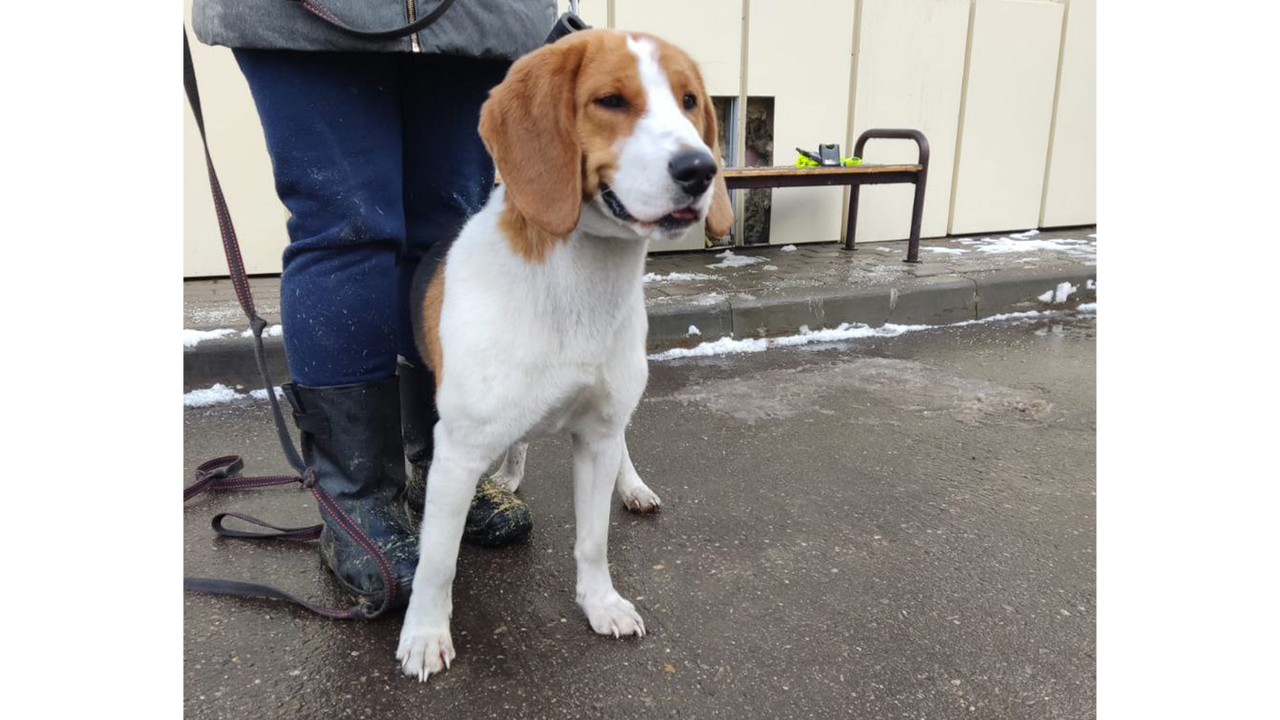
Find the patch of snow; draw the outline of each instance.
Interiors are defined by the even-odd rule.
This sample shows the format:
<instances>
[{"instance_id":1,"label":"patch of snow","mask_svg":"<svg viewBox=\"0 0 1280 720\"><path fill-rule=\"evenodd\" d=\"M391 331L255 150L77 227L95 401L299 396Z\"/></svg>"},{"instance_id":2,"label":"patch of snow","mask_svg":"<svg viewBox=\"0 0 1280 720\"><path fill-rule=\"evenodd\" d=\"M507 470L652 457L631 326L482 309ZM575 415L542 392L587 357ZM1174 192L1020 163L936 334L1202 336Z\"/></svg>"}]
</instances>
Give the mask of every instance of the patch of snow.
<instances>
[{"instance_id":1,"label":"patch of snow","mask_svg":"<svg viewBox=\"0 0 1280 720\"><path fill-rule=\"evenodd\" d=\"M950 254L955 255L967 253L968 250L961 248L939 247L922 247L921 249L929 252L941 254Z\"/></svg>"},{"instance_id":2,"label":"patch of snow","mask_svg":"<svg viewBox=\"0 0 1280 720\"><path fill-rule=\"evenodd\" d=\"M788 244L780 248L781 252L795 252L797 249L796 245L792 244Z\"/></svg>"},{"instance_id":3,"label":"patch of snow","mask_svg":"<svg viewBox=\"0 0 1280 720\"><path fill-rule=\"evenodd\" d=\"M657 361L681 358L710 356L734 353L761 352L768 348L766 339L748 339L738 340L727 336L714 341L703 342L692 348L675 348L649 355L647 359Z\"/></svg>"},{"instance_id":4,"label":"patch of snow","mask_svg":"<svg viewBox=\"0 0 1280 720\"><path fill-rule=\"evenodd\" d=\"M1017 234L1013 234L1009 236L1015 239L1022 240L1029 239L1039 234L1040 231L1036 229L1031 229Z\"/></svg>"},{"instance_id":5,"label":"patch of snow","mask_svg":"<svg viewBox=\"0 0 1280 720\"><path fill-rule=\"evenodd\" d=\"M741 267L761 262L765 262L765 258L754 256L737 255L730 250L727 250L714 256L722 259L721 263L706 266L712 268L722 268Z\"/></svg>"},{"instance_id":6,"label":"patch of snow","mask_svg":"<svg viewBox=\"0 0 1280 720\"><path fill-rule=\"evenodd\" d=\"M183 407L205 407L232 402L245 397L234 389L218 383L209 388L194 390L184 394Z\"/></svg>"},{"instance_id":7,"label":"patch of snow","mask_svg":"<svg viewBox=\"0 0 1280 720\"><path fill-rule=\"evenodd\" d=\"M1096 290L1097 285L1095 279L1087 279L1086 284L1086 289L1091 290Z\"/></svg>"},{"instance_id":8,"label":"patch of snow","mask_svg":"<svg viewBox=\"0 0 1280 720\"><path fill-rule=\"evenodd\" d=\"M762 267L762 269L768 271L775 271L779 269L777 266L773 265L766 265Z\"/></svg>"},{"instance_id":9,"label":"patch of snow","mask_svg":"<svg viewBox=\"0 0 1280 720\"><path fill-rule=\"evenodd\" d=\"M757 338L737 339L726 337L713 341L704 342L692 348L675 348L647 356L651 360L657 361L693 357L702 357L729 354L762 352L772 347L788 347L823 342L830 342L873 337L895 337L904 333L931 327L927 325L908 325L886 324L878 328L859 323L842 323L835 328L812 330L804 325L796 335L768 338Z\"/></svg>"},{"instance_id":10,"label":"patch of snow","mask_svg":"<svg viewBox=\"0 0 1280 720\"><path fill-rule=\"evenodd\" d=\"M1073 294L1079 289L1079 285L1072 285L1071 283L1064 281L1055 288L1044 293L1037 297L1042 302L1057 304L1062 304Z\"/></svg>"},{"instance_id":11,"label":"patch of snow","mask_svg":"<svg viewBox=\"0 0 1280 720\"><path fill-rule=\"evenodd\" d=\"M876 247L877 251L888 253L892 253L895 252L892 248L884 247Z\"/></svg>"},{"instance_id":12,"label":"patch of snow","mask_svg":"<svg viewBox=\"0 0 1280 720\"><path fill-rule=\"evenodd\" d=\"M184 347L196 347L201 341L223 338L234 334L236 330L223 328L225 329L203 330L183 329L183 343Z\"/></svg>"},{"instance_id":13,"label":"patch of snow","mask_svg":"<svg viewBox=\"0 0 1280 720\"><path fill-rule=\"evenodd\" d=\"M183 407L198 408L226 404L250 398L263 401L267 400L266 390L261 388L253 390L246 394L239 392L244 386L229 387L219 382L208 388L194 390L184 394ZM277 385L274 390L277 397L283 397L283 389Z\"/></svg>"},{"instance_id":14,"label":"patch of snow","mask_svg":"<svg viewBox=\"0 0 1280 720\"><path fill-rule=\"evenodd\" d=\"M1076 254L1086 253L1091 255L1096 252L1096 245L1085 240L1073 238L1051 239L1019 239L1015 236L995 238L984 238L977 249L981 252L998 254L1047 250L1053 250L1064 251Z\"/></svg>"},{"instance_id":15,"label":"patch of snow","mask_svg":"<svg viewBox=\"0 0 1280 720\"><path fill-rule=\"evenodd\" d=\"M959 327L1005 321L1010 320L1019 320L1046 317L1057 314L1060 311L1025 311L1006 313L994 315L984 318L959 322L950 324L944 327Z\"/></svg>"},{"instance_id":16,"label":"patch of snow","mask_svg":"<svg viewBox=\"0 0 1280 720\"><path fill-rule=\"evenodd\" d=\"M1077 311L1087 313L1096 313L1097 309L1097 302L1091 303L1084 303L1077 306L1076 309Z\"/></svg>"},{"instance_id":17,"label":"patch of snow","mask_svg":"<svg viewBox=\"0 0 1280 720\"><path fill-rule=\"evenodd\" d=\"M268 327L264 329L263 334L264 337L280 337L283 333L282 325L277 324ZM251 338L252 336L252 330L245 330L240 333L240 337Z\"/></svg>"},{"instance_id":18,"label":"patch of snow","mask_svg":"<svg viewBox=\"0 0 1280 720\"><path fill-rule=\"evenodd\" d=\"M701 334L700 330L694 325L690 325L686 334L686 336L693 336L697 335L700 336Z\"/></svg>"},{"instance_id":19,"label":"patch of snow","mask_svg":"<svg viewBox=\"0 0 1280 720\"><path fill-rule=\"evenodd\" d=\"M644 283L657 282L665 282L688 281L718 279L715 275L699 273L691 273L673 272L665 275L654 273L646 273L643 277Z\"/></svg>"}]
</instances>

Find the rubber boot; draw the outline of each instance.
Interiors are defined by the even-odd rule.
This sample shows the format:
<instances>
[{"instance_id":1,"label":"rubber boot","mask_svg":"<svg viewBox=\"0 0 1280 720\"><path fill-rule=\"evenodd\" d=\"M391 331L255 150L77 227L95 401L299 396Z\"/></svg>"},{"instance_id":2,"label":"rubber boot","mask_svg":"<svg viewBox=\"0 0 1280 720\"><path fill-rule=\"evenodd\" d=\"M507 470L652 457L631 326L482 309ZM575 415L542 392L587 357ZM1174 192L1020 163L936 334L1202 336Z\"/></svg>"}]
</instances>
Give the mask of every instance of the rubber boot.
<instances>
[{"instance_id":1,"label":"rubber boot","mask_svg":"<svg viewBox=\"0 0 1280 720\"><path fill-rule=\"evenodd\" d=\"M428 370L416 367L401 359L399 365L402 423L405 454L409 462L408 505L416 521L420 521L423 510L427 476L433 453L434 427L438 419L434 401L435 386L433 374ZM496 547L518 542L528 536L533 525L528 505L485 475L479 483L468 513L463 535L465 541L477 545Z\"/></svg>"},{"instance_id":2,"label":"rubber boot","mask_svg":"<svg viewBox=\"0 0 1280 720\"><path fill-rule=\"evenodd\" d=\"M400 436L400 408L396 377L371 382L320 389L288 384L284 388L299 429L304 462L316 470L317 482L362 531L381 548L391 566L397 586L391 607L407 605L418 558L418 543L406 505L406 473ZM318 543L323 558L340 583L362 602L377 606L383 601L384 579L374 559L359 545L328 510L319 508L324 524Z\"/></svg>"}]
</instances>

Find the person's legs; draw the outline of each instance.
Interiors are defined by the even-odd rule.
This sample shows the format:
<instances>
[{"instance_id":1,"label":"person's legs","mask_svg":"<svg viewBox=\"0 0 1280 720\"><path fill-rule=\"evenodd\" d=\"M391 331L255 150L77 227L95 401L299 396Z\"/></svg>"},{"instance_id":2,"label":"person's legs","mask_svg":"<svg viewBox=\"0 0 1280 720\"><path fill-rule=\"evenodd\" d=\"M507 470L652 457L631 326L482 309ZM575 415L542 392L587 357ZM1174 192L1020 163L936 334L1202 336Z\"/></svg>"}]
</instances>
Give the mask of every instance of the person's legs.
<instances>
[{"instance_id":1,"label":"person's legs","mask_svg":"<svg viewBox=\"0 0 1280 720\"><path fill-rule=\"evenodd\" d=\"M274 171L278 195L290 213L281 287L281 309L284 337L292 381L308 387L327 387L393 377L397 346L397 258L405 243L400 96L395 57L376 53L307 53L271 50L238 50L234 53L249 83L261 119Z\"/></svg>"},{"instance_id":2,"label":"person's legs","mask_svg":"<svg viewBox=\"0 0 1280 720\"><path fill-rule=\"evenodd\" d=\"M395 59L387 55L347 53L303 53L269 50L237 50L235 54L254 96L272 160L278 194L290 213L281 287L282 323L292 382L285 389L300 431L304 461L316 471L317 482L366 535L375 541L392 564L398 605L406 602L419 552L405 504L406 476L401 437L398 382L395 376L397 337L397 257L404 247L404 229L400 97ZM387 592L379 567L338 518L323 506L320 551L338 579L363 601L378 605Z\"/></svg>"},{"instance_id":3,"label":"person's legs","mask_svg":"<svg viewBox=\"0 0 1280 720\"><path fill-rule=\"evenodd\" d=\"M413 55L400 57L404 155L404 211L406 222L406 248L399 267L400 299L399 335L402 420L406 453L410 461L409 502L420 513L433 449L433 429L437 420L434 405L434 379L418 355L411 322L413 306L433 271L468 218L480 210L488 198L494 183L494 166L478 134L479 111L491 88L503 80L509 61ZM524 538L533 526L527 506L499 485L485 478L473 499L463 535L471 543L500 546Z\"/></svg>"}]
</instances>

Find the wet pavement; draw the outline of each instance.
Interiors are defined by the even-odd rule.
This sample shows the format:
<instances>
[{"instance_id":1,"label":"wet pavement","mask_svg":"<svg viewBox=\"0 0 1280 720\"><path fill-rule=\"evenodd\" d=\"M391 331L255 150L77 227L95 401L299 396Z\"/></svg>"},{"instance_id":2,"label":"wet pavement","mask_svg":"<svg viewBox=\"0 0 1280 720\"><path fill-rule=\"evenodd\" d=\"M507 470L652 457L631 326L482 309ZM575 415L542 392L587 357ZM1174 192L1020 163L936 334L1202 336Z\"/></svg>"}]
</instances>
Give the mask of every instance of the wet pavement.
<instances>
[{"instance_id":1,"label":"wet pavement","mask_svg":"<svg viewBox=\"0 0 1280 720\"><path fill-rule=\"evenodd\" d=\"M402 676L393 657L400 618L364 623L329 622L273 603L184 595L185 715L194 718L430 717L435 718L1089 718L1095 716L1095 321L1093 316L1062 314L1051 318L925 330L904 335L651 364L651 382L628 435L637 470L665 501L661 515L639 518L615 506L609 553L616 586L646 618L647 637L620 641L593 635L575 604L569 443L561 438L533 443L521 494L533 508L536 526L529 543L500 551L463 547L454 594L456 659L451 670L423 685ZM268 582L311 598L341 603L313 548L280 542L250 543L213 538L207 519L218 511L239 510L288 525L315 522L314 500L304 490L272 489L190 501L185 508L186 573ZM264 402L185 410L187 479L198 462L230 451L244 455L250 474L284 470Z\"/></svg>"}]
</instances>

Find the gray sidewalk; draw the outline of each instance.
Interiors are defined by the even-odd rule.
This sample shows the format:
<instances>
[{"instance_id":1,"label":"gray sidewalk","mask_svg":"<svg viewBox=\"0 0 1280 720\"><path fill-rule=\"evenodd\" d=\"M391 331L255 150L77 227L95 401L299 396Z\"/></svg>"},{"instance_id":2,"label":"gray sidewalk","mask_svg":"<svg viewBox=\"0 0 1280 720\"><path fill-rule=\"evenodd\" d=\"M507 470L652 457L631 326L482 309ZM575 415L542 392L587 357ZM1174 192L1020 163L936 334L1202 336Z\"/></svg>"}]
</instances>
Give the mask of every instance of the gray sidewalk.
<instances>
[{"instance_id":1,"label":"gray sidewalk","mask_svg":"<svg viewBox=\"0 0 1280 720\"><path fill-rule=\"evenodd\" d=\"M649 343L652 350L730 337L742 338L793 333L803 326L815 329L849 323L945 324L1006 313L1094 301L1096 290L1096 229L1079 228L1065 231L974 236L922 241L920 264L904 264L906 242L864 244L852 253L833 243L781 247L739 248L731 254L700 252L652 256L647 264L646 295L650 321ZM216 382L258 384L250 340L240 334L245 324L228 280L187 281L184 286L184 328L194 331L225 331L184 348L185 389L206 387ZM279 278L256 278L251 282L259 313L273 323L279 319ZM268 359L278 380L286 379L282 340L278 334L267 338Z\"/></svg>"}]
</instances>

